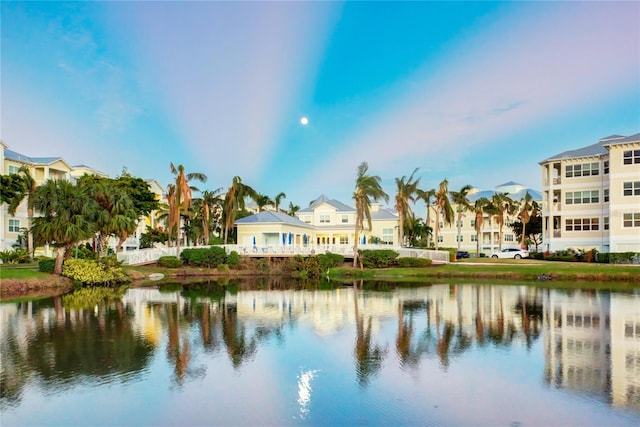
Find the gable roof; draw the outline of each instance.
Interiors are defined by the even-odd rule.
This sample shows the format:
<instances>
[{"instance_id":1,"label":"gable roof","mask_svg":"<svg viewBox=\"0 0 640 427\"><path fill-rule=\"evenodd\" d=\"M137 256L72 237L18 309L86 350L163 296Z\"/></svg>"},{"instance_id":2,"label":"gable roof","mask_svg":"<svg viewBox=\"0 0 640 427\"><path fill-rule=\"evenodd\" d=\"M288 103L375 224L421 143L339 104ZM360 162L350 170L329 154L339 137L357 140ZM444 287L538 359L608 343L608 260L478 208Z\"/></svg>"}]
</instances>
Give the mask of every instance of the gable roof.
<instances>
[{"instance_id":1,"label":"gable roof","mask_svg":"<svg viewBox=\"0 0 640 427\"><path fill-rule=\"evenodd\" d=\"M354 208L334 199L329 199L326 195L321 195L315 200L306 208L297 211L297 214L314 212L315 208L316 208L322 204L327 204L333 207L339 212L354 212L356 208Z\"/></svg>"},{"instance_id":2,"label":"gable roof","mask_svg":"<svg viewBox=\"0 0 640 427\"><path fill-rule=\"evenodd\" d=\"M299 219L280 212L268 211L264 211L239 219L234 223L238 224L254 224L277 223L285 224L308 228L313 228L313 226L300 220Z\"/></svg>"}]
</instances>

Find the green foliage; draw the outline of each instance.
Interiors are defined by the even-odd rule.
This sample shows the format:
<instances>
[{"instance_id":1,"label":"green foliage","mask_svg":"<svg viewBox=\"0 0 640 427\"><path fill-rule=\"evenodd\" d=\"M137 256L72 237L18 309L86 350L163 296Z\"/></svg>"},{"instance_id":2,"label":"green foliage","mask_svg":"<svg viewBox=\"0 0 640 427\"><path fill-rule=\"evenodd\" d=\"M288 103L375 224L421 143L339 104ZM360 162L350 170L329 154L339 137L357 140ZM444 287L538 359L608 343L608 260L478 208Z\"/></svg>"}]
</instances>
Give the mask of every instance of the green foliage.
<instances>
[{"instance_id":1,"label":"green foliage","mask_svg":"<svg viewBox=\"0 0 640 427\"><path fill-rule=\"evenodd\" d=\"M449 261L452 262L456 259L457 249L458 248L439 248L440 251L445 251L449 252Z\"/></svg>"},{"instance_id":2,"label":"green foliage","mask_svg":"<svg viewBox=\"0 0 640 427\"><path fill-rule=\"evenodd\" d=\"M147 225L146 228L146 233L141 234L140 244L141 248L152 248L154 245L154 243L164 243L168 241L168 234L153 228Z\"/></svg>"},{"instance_id":3,"label":"green foliage","mask_svg":"<svg viewBox=\"0 0 640 427\"><path fill-rule=\"evenodd\" d=\"M231 251L227 257L226 258L226 263L230 266L236 266L240 264L241 260L240 255L235 251Z\"/></svg>"},{"instance_id":4,"label":"green foliage","mask_svg":"<svg viewBox=\"0 0 640 427\"><path fill-rule=\"evenodd\" d=\"M333 267L342 266L344 263L344 256L339 254L326 253L324 254L320 254L317 256L319 263L319 267L321 272Z\"/></svg>"},{"instance_id":5,"label":"green foliage","mask_svg":"<svg viewBox=\"0 0 640 427\"><path fill-rule=\"evenodd\" d=\"M222 238L218 236L210 236L208 244L211 245L220 245L224 244L223 238Z\"/></svg>"},{"instance_id":6,"label":"green foliage","mask_svg":"<svg viewBox=\"0 0 640 427\"><path fill-rule=\"evenodd\" d=\"M389 249L383 250L368 250L358 251L361 253L363 265L366 268L385 268L389 267L394 264L398 256L397 252Z\"/></svg>"},{"instance_id":7,"label":"green foliage","mask_svg":"<svg viewBox=\"0 0 640 427\"><path fill-rule=\"evenodd\" d=\"M41 272L49 273L53 273L54 272L55 264L55 259L49 258L45 258L47 259L43 259L38 262L38 270Z\"/></svg>"},{"instance_id":8,"label":"green foliage","mask_svg":"<svg viewBox=\"0 0 640 427\"><path fill-rule=\"evenodd\" d=\"M257 271L267 274L270 270L270 268L268 260L264 258L260 258L256 263L255 267Z\"/></svg>"},{"instance_id":9,"label":"green foliage","mask_svg":"<svg viewBox=\"0 0 640 427\"><path fill-rule=\"evenodd\" d=\"M226 264L218 264L217 266L217 270L222 273L228 273L230 270L228 265Z\"/></svg>"},{"instance_id":10,"label":"green foliage","mask_svg":"<svg viewBox=\"0 0 640 427\"><path fill-rule=\"evenodd\" d=\"M91 309L98 305L107 303L113 300L120 299L127 287L114 288L104 287L87 287L76 290L74 292L62 296L62 304L67 309Z\"/></svg>"},{"instance_id":11,"label":"green foliage","mask_svg":"<svg viewBox=\"0 0 640 427\"><path fill-rule=\"evenodd\" d=\"M11 174L9 175L0 175L0 202L3 203L10 204L14 198L19 197L19 195L23 193L25 185L24 180L21 175L17 174Z\"/></svg>"},{"instance_id":12,"label":"green foliage","mask_svg":"<svg viewBox=\"0 0 640 427\"><path fill-rule=\"evenodd\" d=\"M78 259L69 259L64 262L63 266L62 275L84 285L104 285L109 284L122 283L126 281L126 276L119 265L114 265L111 261L108 263L92 260Z\"/></svg>"},{"instance_id":13,"label":"green foliage","mask_svg":"<svg viewBox=\"0 0 640 427\"><path fill-rule=\"evenodd\" d=\"M182 266L183 265L183 261L174 256L163 256L158 259L158 263L162 266L169 268L177 268Z\"/></svg>"},{"instance_id":14,"label":"green foliage","mask_svg":"<svg viewBox=\"0 0 640 427\"><path fill-rule=\"evenodd\" d=\"M71 249L71 255L73 258L84 259L97 259L97 254L91 249L83 245L82 245L75 248Z\"/></svg>"},{"instance_id":15,"label":"green foliage","mask_svg":"<svg viewBox=\"0 0 640 427\"><path fill-rule=\"evenodd\" d=\"M598 254L598 262L604 262L599 259L605 255L608 255L608 262L614 264L637 264L639 261L640 253L634 252L623 252L619 253Z\"/></svg>"},{"instance_id":16,"label":"green foliage","mask_svg":"<svg viewBox=\"0 0 640 427\"><path fill-rule=\"evenodd\" d=\"M138 177L134 177L125 170L122 174L114 180L116 187L123 189L133 202L133 208L135 211L137 217L144 216L148 216L153 211L158 209L159 203L154 193L150 189L150 185L143 179Z\"/></svg>"},{"instance_id":17,"label":"green foliage","mask_svg":"<svg viewBox=\"0 0 640 427\"><path fill-rule=\"evenodd\" d=\"M13 264L26 263L30 262L30 258L27 249L17 249L15 250L6 250L0 252L0 260L5 264Z\"/></svg>"},{"instance_id":18,"label":"green foliage","mask_svg":"<svg viewBox=\"0 0 640 427\"><path fill-rule=\"evenodd\" d=\"M185 263L189 265L205 267L211 268L224 263L226 258L226 253L225 249L219 246L214 246L207 248L201 248L187 249L183 250L180 256Z\"/></svg>"},{"instance_id":19,"label":"green foliage","mask_svg":"<svg viewBox=\"0 0 640 427\"><path fill-rule=\"evenodd\" d=\"M397 259L397 263L399 267L411 268L412 267L427 267L431 266L432 262L430 259L420 258L401 257Z\"/></svg>"}]
</instances>

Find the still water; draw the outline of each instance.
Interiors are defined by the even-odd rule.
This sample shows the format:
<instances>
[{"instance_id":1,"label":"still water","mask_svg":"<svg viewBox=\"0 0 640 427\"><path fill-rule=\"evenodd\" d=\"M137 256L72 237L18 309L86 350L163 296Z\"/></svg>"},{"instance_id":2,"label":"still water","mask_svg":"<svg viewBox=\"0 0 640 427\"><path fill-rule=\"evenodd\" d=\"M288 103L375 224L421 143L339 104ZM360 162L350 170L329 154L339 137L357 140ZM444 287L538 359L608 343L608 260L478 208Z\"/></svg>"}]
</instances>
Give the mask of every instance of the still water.
<instances>
[{"instance_id":1,"label":"still water","mask_svg":"<svg viewBox=\"0 0 640 427\"><path fill-rule=\"evenodd\" d=\"M554 290L531 287L445 284L405 287L368 283L351 286L303 286L299 281L258 283L236 282L221 286L213 282L187 287L137 288L119 292L87 293L26 302L0 304L1 387L0 404L2 426L162 426L166 425L325 426L379 425L432 426L640 426L640 291L610 292L583 290Z\"/></svg>"}]
</instances>

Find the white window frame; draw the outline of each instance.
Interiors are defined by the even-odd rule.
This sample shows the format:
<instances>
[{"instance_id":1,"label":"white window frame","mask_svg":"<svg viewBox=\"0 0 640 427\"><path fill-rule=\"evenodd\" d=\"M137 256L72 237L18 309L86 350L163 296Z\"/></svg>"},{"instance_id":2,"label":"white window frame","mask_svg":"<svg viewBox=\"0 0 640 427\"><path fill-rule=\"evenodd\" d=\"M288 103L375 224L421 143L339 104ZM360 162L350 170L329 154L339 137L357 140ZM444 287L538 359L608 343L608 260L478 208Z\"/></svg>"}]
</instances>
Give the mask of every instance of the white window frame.
<instances>
[{"instance_id":1,"label":"white window frame","mask_svg":"<svg viewBox=\"0 0 640 427\"><path fill-rule=\"evenodd\" d=\"M20 220L18 219L9 219L8 222L8 232L13 233L19 233L20 231Z\"/></svg>"}]
</instances>

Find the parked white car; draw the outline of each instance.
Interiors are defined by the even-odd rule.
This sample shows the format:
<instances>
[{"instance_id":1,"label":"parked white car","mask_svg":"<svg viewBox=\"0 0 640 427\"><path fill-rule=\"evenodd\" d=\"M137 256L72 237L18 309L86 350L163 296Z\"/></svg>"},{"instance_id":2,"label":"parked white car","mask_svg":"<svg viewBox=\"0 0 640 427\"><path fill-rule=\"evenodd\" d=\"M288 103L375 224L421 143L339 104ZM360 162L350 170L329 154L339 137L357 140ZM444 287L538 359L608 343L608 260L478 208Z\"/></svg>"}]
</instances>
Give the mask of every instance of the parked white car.
<instances>
[{"instance_id":1,"label":"parked white car","mask_svg":"<svg viewBox=\"0 0 640 427\"><path fill-rule=\"evenodd\" d=\"M490 254L490 258L516 258L514 259L528 258L529 254L528 250L524 250L517 248L506 248L498 252L494 252Z\"/></svg>"}]
</instances>

